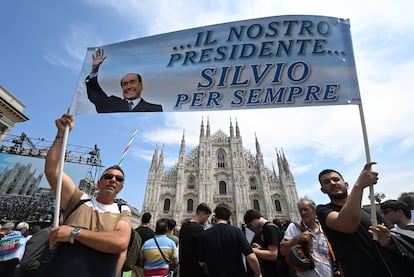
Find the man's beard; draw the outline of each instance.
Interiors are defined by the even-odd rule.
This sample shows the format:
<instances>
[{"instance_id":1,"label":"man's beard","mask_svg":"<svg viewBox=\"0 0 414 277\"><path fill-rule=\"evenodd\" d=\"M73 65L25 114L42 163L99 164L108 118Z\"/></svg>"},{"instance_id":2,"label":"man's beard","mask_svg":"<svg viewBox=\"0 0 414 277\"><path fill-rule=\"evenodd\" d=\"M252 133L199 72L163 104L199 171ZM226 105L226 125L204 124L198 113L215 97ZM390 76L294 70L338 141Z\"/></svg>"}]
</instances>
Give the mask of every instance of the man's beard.
<instances>
[{"instance_id":1,"label":"man's beard","mask_svg":"<svg viewBox=\"0 0 414 277\"><path fill-rule=\"evenodd\" d=\"M341 194L331 194L328 196L332 199L337 200L341 200L347 198L348 194L348 192L346 188L343 189Z\"/></svg>"}]
</instances>

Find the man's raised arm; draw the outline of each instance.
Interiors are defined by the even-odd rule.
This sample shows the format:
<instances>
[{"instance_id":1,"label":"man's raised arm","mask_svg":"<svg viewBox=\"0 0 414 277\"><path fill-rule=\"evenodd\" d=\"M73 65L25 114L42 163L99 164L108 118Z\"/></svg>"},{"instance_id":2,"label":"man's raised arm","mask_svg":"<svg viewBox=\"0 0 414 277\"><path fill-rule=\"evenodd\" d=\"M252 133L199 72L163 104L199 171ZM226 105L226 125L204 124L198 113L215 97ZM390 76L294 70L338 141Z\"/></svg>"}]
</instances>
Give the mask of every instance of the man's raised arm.
<instances>
[{"instance_id":1,"label":"man's raised arm","mask_svg":"<svg viewBox=\"0 0 414 277\"><path fill-rule=\"evenodd\" d=\"M52 190L56 196L57 185L60 168L60 159L63 146L63 138L64 134L65 126L68 125L70 131L74 126L74 116L66 114L60 118L55 121L56 126L58 130L57 135L54 141L47 154L45 164L45 174ZM72 194L76 187L72 179L63 172L62 179L61 202L61 206L65 211L70 198Z\"/></svg>"}]
</instances>

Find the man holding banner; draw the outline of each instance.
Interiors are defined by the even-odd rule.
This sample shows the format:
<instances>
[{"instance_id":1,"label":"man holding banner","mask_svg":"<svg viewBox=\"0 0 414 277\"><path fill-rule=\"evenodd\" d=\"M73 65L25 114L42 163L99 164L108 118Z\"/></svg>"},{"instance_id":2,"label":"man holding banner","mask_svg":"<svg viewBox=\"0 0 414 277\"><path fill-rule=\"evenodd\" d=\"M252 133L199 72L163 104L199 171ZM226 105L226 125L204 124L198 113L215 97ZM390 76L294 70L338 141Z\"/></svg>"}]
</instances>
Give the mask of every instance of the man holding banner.
<instances>
[{"instance_id":1,"label":"man holding banner","mask_svg":"<svg viewBox=\"0 0 414 277\"><path fill-rule=\"evenodd\" d=\"M48 181L54 193L58 194L59 189L58 182L60 173L62 173L61 190L61 195L56 195L56 198L60 197L65 219L63 225L56 226L52 229L49 237L50 245L54 252L49 262L45 267L40 276L66 276L70 277L77 276L106 276L110 277L118 276L124 261L119 257L125 257L130 237L131 228L129 224L131 216L131 211L127 205L118 205L114 201L118 193L122 190L125 178L123 170L117 165L106 168L97 185L99 191L96 197L91 197L79 190L71 178L60 170L60 156L63 149L63 136L67 125L70 131L74 126L74 117L70 115L64 115L55 122L58 129L56 138L47 155L45 165L45 173Z\"/></svg>"},{"instance_id":2,"label":"man holding banner","mask_svg":"<svg viewBox=\"0 0 414 277\"><path fill-rule=\"evenodd\" d=\"M397 251L395 245L389 242L390 234L388 229L392 227L382 216L378 215L378 219L379 225L371 227L372 223L370 214L361 207L363 191L366 188L377 183L379 174L371 169L374 162L366 164L364 168L360 174L349 195L347 191L349 185L343 178L339 172L331 169L325 169L319 175L319 181L321 185L321 191L329 196L331 202L325 205L317 205L317 214L323 229L332 245L335 254L343 270L344 276L380 276L389 277L408 276L406 272L412 272L412 267L403 261L402 257ZM371 232L378 234L378 241L373 240ZM388 244L381 243L388 238Z\"/></svg>"},{"instance_id":3,"label":"man holding banner","mask_svg":"<svg viewBox=\"0 0 414 277\"><path fill-rule=\"evenodd\" d=\"M145 101L141 96L143 88L142 79L141 75L136 73L127 73L120 81L124 99L122 99L116 96L108 96L99 85L98 80L98 71L100 66L106 58L104 54L104 49L98 48L96 51L95 55L92 55L92 68L91 72L86 79L86 85L88 98L95 106L98 113L125 112L162 112L162 106L157 104L153 104Z\"/></svg>"}]
</instances>

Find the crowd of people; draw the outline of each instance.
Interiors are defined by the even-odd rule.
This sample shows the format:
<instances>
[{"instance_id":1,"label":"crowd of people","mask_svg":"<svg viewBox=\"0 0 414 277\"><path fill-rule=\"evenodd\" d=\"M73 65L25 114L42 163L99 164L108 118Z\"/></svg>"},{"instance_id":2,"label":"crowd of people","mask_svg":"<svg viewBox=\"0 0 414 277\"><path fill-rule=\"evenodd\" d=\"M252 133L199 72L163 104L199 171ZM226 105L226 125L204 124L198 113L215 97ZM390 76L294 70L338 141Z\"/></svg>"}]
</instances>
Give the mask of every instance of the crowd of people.
<instances>
[{"instance_id":1,"label":"crowd of people","mask_svg":"<svg viewBox=\"0 0 414 277\"><path fill-rule=\"evenodd\" d=\"M322 191L331 201L323 205L316 205L314 201L305 197L298 201L298 209L301 219L298 223L263 217L259 211L253 209L245 210L243 227L232 225L231 218L232 211L224 202L213 208L204 203L199 203L192 218L178 224L173 218L160 218L155 223L155 230L151 229L151 213L142 213L140 226L134 230L130 226L131 211L128 206L119 204L114 201L117 195L123 188L125 177L124 171L117 164L105 169L97 184L98 194L92 197L79 190L71 178L64 172L62 177L60 222L57 226L45 228L32 235L27 233L28 225L24 222L15 227L13 222L5 222L1 227L0 256L0 276L13 277L46 276L171 277L295 277L341 277L369 276L400 277L411 276L414 269L414 224L411 216L414 205L414 193L405 193L397 200L387 200L381 204L376 214L377 224L372 224L370 211L362 208L362 196L365 189L377 183L380 174L372 170L373 163L368 163L364 167L351 190L347 181L338 171L331 169L322 170L318 176ZM52 190L56 194L60 163L60 154L65 126L72 130L74 123L74 117L67 114L56 120L57 136L46 157L45 173ZM133 257L132 266L126 269L126 264L131 262ZM46 204L40 200L40 206Z\"/></svg>"},{"instance_id":2,"label":"crowd of people","mask_svg":"<svg viewBox=\"0 0 414 277\"><path fill-rule=\"evenodd\" d=\"M55 200L54 196L42 195L30 196L10 195L0 197L0 221L3 222L11 221L16 222L43 222L47 221L50 222L52 217L54 213L55 204Z\"/></svg>"}]
</instances>

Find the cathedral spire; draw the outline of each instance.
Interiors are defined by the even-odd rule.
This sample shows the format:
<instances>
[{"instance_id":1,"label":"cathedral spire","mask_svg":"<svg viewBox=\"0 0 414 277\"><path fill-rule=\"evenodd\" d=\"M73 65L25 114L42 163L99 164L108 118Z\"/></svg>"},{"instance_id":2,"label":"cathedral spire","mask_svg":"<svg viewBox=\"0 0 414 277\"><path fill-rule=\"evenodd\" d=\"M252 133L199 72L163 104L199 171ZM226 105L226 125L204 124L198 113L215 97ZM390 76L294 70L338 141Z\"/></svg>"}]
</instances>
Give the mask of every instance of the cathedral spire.
<instances>
[{"instance_id":1,"label":"cathedral spire","mask_svg":"<svg viewBox=\"0 0 414 277\"><path fill-rule=\"evenodd\" d=\"M261 152L261 148L257 138L256 133L255 134L255 141L257 155L258 154L262 153Z\"/></svg>"},{"instance_id":2,"label":"cathedral spire","mask_svg":"<svg viewBox=\"0 0 414 277\"><path fill-rule=\"evenodd\" d=\"M234 137L234 131L231 119L230 117L230 137Z\"/></svg>"},{"instance_id":3,"label":"cathedral spire","mask_svg":"<svg viewBox=\"0 0 414 277\"><path fill-rule=\"evenodd\" d=\"M288 161L283 151L283 147L279 152L276 148L278 166L279 168L279 175L282 176L282 175L287 177L289 178L293 178L293 175L291 171L289 166Z\"/></svg>"},{"instance_id":4,"label":"cathedral spire","mask_svg":"<svg viewBox=\"0 0 414 277\"><path fill-rule=\"evenodd\" d=\"M240 136L240 132L237 120L237 117L236 120L236 137L239 138Z\"/></svg>"},{"instance_id":5,"label":"cathedral spire","mask_svg":"<svg viewBox=\"0 0 414 277\"><path fill-rule=\"evenodd\" d=\"M203 117L202 120L200 128L200 138L204 137L204 126Z\"/></svg>"},{"instance_id":6,"label":"cathedral spire","mask_svg":"<svg viewBox=\"0 0 414 277\"><path fill-rule=\"evenodd\" d=\"M164 144L162 144L162 148L158 163L158 169L160 170L161 174L163 173L164 161Z\"/></svg>"},{"instance_id":7,"label":"cathedral spire","mask_svg":"<svg viewBox=\"0 0 414 277\"><path fill-rule=\"evenodd\" d=\"M206 134L207 137L210 137L210 129L209 118L207 118Z\"/></svg>"},{"instance_id":8,"label":"cathedral spire","mask_svg":"<svg viewBox=\"0 0 414 277\"><path fill-rule=\"evenodd\" d=\"M156 169L158 165L158 144L157 144L153 154L152 161L150 169L150 171L156 170Z\"/></svg>"},{"instance_id":9,"label":"cathedral spire","mask_svg":"<svg viewBox=\"0 0 414 277\"><path fill-rule=\"evenodd\" d=\"M181 142L180 151L184 150L185 148L185 130L183 130L183 133Z\"/></svg>"},{"instance_id":10,"label":"cathedral spire","mask_svg":"<svg viewBox=\"0 0 414 277\"><path fill-rule=\"evenodd\" d=\"M283 175L282 174L283 170L282 172L283 167L281 155L280 155L278 150L276 147L275 149L277 157L277 162L279 170L279 175Z\"/></svg>"},{"instance_id":11,"label":"cathedral spire","mask_svg":"<svg viewBox=\"0 0 414 277\"><path fill-rule=\"evenodd\" d=\"M183 130L183 133L181 143L179 155L179 163L183 161L184 160L185 152L185 130Z\"/></svg>"},{"instance_id":12,"label":"cathedral spire","mask_svg":"<svg viewBox=\"0 0 414 277\"><path fill-rule=\"evenodd\" d=\"M292 175L290 171L290 169L288 161L284 153L283 148L282 149L282 160L283 168L287 175L290 175L288 174Z\"/></svg>"},{"instance_id":13,"label":"cathedral spire","mask_svg":"<svg viewBox=\"0 0 414 277\"><path fill-rule=\"evenodd\" d=\"M272 170L274 175L277 176L277 173L276 175L274 164L272 160Z\"/></svg>"}]
</instances>

